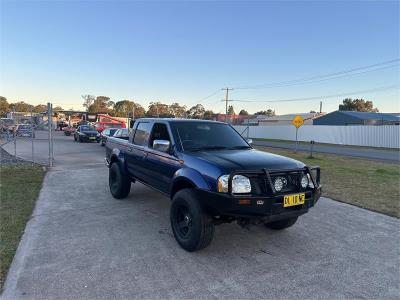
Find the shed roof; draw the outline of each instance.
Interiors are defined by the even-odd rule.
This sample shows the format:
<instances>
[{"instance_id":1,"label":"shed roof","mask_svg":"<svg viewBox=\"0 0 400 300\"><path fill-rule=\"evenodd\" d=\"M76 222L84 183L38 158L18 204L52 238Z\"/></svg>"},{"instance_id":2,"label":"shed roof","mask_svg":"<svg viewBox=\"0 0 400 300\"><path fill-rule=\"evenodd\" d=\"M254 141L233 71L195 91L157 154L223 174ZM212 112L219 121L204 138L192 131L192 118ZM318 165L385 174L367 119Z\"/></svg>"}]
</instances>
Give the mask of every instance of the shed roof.
<instances>
[{"instance_id":1,"label":"shed roof","mask_svg":"<svg viewBox=\"0 0 400 300\"><path fill-rule=\"evenodd\" d=\"M349 115L356 118L364 120L374 120L393 121L400 121L400 116L397 116L393 114L381 113L367 112L347 111L338 111L338 112Z\"/></svg>"}]
</instances>

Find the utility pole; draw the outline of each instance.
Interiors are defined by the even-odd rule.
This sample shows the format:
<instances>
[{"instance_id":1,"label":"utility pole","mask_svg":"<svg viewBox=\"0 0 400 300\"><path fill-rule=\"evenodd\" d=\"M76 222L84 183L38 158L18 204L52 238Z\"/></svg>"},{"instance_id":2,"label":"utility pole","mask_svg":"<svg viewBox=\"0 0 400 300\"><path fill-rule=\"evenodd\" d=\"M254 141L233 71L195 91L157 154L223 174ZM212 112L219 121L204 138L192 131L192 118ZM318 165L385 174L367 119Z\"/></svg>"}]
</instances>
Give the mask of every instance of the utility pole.
<instances>
[{"instance_id":1,"label":"utility pole","mask_svg":"<svg viewBox=\"0 0 400 300\"><path fill-rule=\"evenodd\" d=\"M320 113L322 113L322 101L320 101Z\"/></svg>"},{"instance_id":2,"label":"utility pole","mask_svg":"<svg viewBox=\"0 0 400 300\"><path fill-rule=\"evenodd\" d=\"M227 88L223 88L220 90L224 90L226 91L225 96L226 111L225 120L227 124L228 122L228 106L229 98L228 100L229 92L230 91L234 90L232 89L234 88L230 88L226 87Z\"/></svg>"}]
</instances>

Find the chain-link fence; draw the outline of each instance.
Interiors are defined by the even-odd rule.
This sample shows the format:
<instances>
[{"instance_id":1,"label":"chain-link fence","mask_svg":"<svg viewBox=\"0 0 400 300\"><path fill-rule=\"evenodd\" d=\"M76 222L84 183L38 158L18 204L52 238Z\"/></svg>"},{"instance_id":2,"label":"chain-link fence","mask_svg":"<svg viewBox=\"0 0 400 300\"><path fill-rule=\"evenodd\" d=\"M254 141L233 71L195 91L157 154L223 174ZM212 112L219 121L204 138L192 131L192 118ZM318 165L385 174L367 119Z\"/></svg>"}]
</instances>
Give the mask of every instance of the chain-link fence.
<instances>
[{"instance_id":1,"label":"chain-link fence","mask_svg":"<svg viewBox=\"0 0 400 300\"><path fill-rule=\"evenodd\" d=\"M35 113L31 111L30 113L10 113L11 118L2 118L0 121L0 162L2 165L11 164L24 164L29 163L49 166L53 166L53 143L52 134L55 129L53 118L52 106L49 102L47 106L47 111L40 113Z\"/></svg>"}]
</instances>

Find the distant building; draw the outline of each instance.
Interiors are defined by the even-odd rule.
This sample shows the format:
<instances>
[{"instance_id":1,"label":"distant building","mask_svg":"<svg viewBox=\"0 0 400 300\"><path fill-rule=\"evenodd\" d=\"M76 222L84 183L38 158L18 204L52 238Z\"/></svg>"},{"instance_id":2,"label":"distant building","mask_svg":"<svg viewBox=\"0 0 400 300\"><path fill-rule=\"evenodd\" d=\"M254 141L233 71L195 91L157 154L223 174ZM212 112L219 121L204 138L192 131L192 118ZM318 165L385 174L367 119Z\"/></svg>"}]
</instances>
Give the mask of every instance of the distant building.
<instances>
[{"instance_id":1,"label":"distant building","mask_svg":"<svg viewBox=\"0 0 400 300\"><path fill-rule=\"evenodd\" d=\"M267 117L258 121L260 122L258 122L260 126L275 126L288 125L292 125L292 122L294 118L298 115L302 117L304 121L304 125L313 125L313 120L322 116L325 113L298 113L296 114L276 115L277 116Z\"/></svg>"},{"instance_id":2,"label":"distant building","mask_svg":"<svg viewBox=\"0 0 400 300\"><path fill-rule=\"evenodd\" d=\"M381 113L364 112L348 111L334 111L318 118L313 120L313 125L334 125L338 126L355 125L400 125L400 116L395 114Z\"/></svg>"},{"instance_id":3,"label":"distant building","mask_svg":"<svg viewBox=\"0 0 400 300\"><path fill-rule=\"evenodd\" d=\"M249 121L251 126L252 123L254 124L252 125L258 125L251 122L250 120L256 119L256 116L252 115L230 115L222 114L218 113L220 114L215 114L213 115L213 119L216 121L224 122L228 121L228 123L235 125L242 125L240 124L246 125Z\"/></svg>"}]
</instances>

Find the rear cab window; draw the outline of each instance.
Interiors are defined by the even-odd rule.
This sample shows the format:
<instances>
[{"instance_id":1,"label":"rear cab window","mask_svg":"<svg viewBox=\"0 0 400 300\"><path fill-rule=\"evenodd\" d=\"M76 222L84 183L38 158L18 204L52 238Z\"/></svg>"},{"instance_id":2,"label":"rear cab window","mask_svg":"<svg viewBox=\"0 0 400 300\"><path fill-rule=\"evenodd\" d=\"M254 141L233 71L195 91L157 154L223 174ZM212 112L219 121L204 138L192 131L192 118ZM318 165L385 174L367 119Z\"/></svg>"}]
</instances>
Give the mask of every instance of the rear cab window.
<instances>
[{"instance_id":1,"label":"rear cab window","mask_svg":"<svg viewBox=\"0 0 400 300\"><path fill-rule=\"evenodd\" d=\"M147 146L148 142L149 132L150 127L150 123L148 122L139 122L134 133L133 139L132 143L135 145L142 146Z\"/></svg>"}]
</instances>

